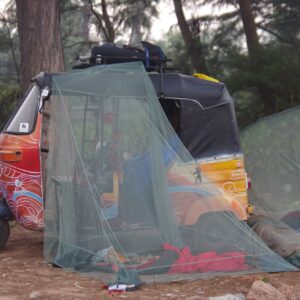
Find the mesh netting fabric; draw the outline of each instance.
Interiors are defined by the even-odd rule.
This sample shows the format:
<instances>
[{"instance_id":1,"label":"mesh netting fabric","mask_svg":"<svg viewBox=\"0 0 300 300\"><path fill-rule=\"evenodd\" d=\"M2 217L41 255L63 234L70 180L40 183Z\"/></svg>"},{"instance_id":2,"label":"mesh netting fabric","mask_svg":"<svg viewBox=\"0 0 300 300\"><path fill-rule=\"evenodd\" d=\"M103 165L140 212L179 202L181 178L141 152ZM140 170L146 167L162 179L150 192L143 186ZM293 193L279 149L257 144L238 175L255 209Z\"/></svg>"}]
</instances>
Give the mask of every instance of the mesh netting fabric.
<instances>
[{"instance_id":1,"label":"mesh netting fabric","mask_svg":"<svg viewBox=\"0 0 300 300\"><path fill-rule=\"evenodd\" d=\"M252 186L249 192L250 201L255 205L256 216L252 218L249 222L258 235L262 237L269 246L280 255L299 267L300 263L300 191L299 181L300 177L299 169L300 157L299 153L300 139L298 134L300 127L300 121L299 117L300 111L298 107L262 119L242 131L241 138L246 163L246 167L251 177Z\"/></svg>"},{"instance_id":2,"label":"mesh netting fabric","mask_svg":"<svg viewBox=\"0 0 300 300\"><path fill-rule=\"evenodd\" d=\"M162 110L149 77L140 62L95 67L53 76L53 95L51 101L49 140L50 147L48 160L44 250L46 258L61 267L89 274L108 282L115 280L121 274L130 281L134 272L144 281L168 281L182 279L191 279L216 275L294 270L294 268L269 249L244 221L240 221L231 210L227 196L204 176L196 183L197 165L177 136Z\"/></svg>"}]
</instances>

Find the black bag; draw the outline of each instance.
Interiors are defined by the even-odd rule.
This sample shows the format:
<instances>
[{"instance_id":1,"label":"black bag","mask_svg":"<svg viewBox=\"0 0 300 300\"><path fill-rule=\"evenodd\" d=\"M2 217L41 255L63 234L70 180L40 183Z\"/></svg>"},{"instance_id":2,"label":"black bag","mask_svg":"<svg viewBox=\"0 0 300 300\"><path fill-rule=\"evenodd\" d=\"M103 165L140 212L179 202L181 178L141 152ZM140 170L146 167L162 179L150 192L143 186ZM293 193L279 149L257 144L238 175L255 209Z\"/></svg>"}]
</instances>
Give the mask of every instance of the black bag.
<instances>
[{"instance_id":1,"label":"black bag","mask_svg":"<svg viewBox=\"0 0 300 300\"><path fill-rule=\"evenodd\" d=\"M166 57L164 53L160 47L150 43L142 41L138 44L132 45L127 45L120 47L116 46L113 44L106 44L99 46L93 47L91 52L90 64L112 64L125 62L142 61L147 69L154 69L160 66L166 62Z\"/></svg>"}]
</instances>

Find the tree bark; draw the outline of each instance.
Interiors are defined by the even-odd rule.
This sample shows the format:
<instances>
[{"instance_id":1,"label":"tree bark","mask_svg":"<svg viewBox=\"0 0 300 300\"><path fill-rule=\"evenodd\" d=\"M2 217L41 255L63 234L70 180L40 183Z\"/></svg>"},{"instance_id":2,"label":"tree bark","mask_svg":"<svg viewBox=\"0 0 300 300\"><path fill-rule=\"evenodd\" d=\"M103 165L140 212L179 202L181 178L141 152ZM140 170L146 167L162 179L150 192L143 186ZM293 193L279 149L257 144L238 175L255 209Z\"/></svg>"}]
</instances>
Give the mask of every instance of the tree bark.
<instances>
[{"instance_id":1,"label":"tree bark","mask_svg":"<svg viewBox=\"0 0 300 300\"><path fill-rule=\"evenodd\" d=\"M247 46L250 57L255 57L257 50L259 47L259 42L257 32L257 28L255 22L254 16L251 3L251 0L239 0L238 3L239 1L240 12L243 24L245 34L247 43Z\"/></svg>"},{"instance_id":2,"label":"tree bark","mask_svg":"<svg viewBox=\"0 0 300 300\"><path fill-rule=\"evenodd\" d=\"M16 0L18 29L20 45L21 61L21 89L23 93L26 90L32 77L42 71L49 72L59 72L64 71L64 64L63 51L61 42L60 25L59 4L59 0L49 0L45 1L35 0Z\"/></svg>"},{"instance_id":3,"label":"tree bark","mask_svg":"<svg viewBox=\"0 0 300 300\"><path fill-rule=\"evenodd\" d=\"M145 15L141 13L136 13L131 19L131 32L130 36L129 43L130 44L136 43L142 41L142 34L143 20L145 19ZM133 8L131 8L135 11L140 12L144 9L144 3L141 1L135 1L137 2L133 3Z\"/></svg>"},{"instance_id":4,"label":"tree bark","mask_svg":"<svg viewBox=\"0 0 300 300\"><path fill-rule=\"evenodd\" d=\"M186 46L187 51L191 59L192 65L195 71L198 72L207 72L207 68L203 57L203 51L200 43L198 44L197 45L197 41L193 38L192 33L187 22L183 11L182 4L181 0L173 0L176 15L178 22L179 27Z\"/></svg>"},{"instance_id":5,"label":"tree bark","mask_svg":"<svg viewBox=\"0 0 300 300\"><path fill-rule=\"evenodd\" d=\"M258 89L264 101L264 115L271 115L275 113L278 109L278 104L274 94L264 87Z\"/></svg>"},{"instance_id":6,"label":"tree bark","mask_svg":"<svg viewBox=\"0 0 300 300\"><path fill-rule=\"evenodd\" d=\"M90 42L90 32L89 34L90 28L90 22L91 14L90 7L88 5L84 5L83 10L83 14L82 29L82 33L84 42L86 43Z\"/></svg>"},{"instance_id":7,"label":"tree bark","mask_svg":"<svg viewBox=\"0 0 300 300\"><path fill-rule=\"evenodd\" d=\"M107 11L107 7L106 2L105 0L101 0L101 5L103 17L106 29L107 29L108 34L109 38L108 42L109 42L113 43L115 39L115 31L112 24Z\"/></svg>"},{"instance_id":8,"label":"tree bark","mask_svg":"<svg viewBox=\"0 0 300 300\"><path fill-rule=\"evenodd\" d=\"M255 20L252 7L251 0L238 0L240 11L241 17L246 38L248 51L252 70L259 72L258 70L263 62L260 56L261 54L259 50L260 45L257 33L257 27L255 23ZM268 87L264 85L258 84L258 91L262 98L264 103L264 115L270 115L276 112L277 108L277 103L276 98L272 90Z\"/></svg>"}]
</instances>

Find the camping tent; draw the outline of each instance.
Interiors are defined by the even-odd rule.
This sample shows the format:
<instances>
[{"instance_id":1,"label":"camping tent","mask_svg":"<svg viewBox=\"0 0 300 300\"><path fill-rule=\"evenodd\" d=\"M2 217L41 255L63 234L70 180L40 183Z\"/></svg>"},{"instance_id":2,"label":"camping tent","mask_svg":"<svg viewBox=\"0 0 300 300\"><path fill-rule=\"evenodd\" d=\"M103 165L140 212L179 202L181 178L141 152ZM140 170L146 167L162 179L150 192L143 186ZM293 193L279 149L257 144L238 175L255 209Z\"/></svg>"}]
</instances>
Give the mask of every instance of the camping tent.
<instances>
[{"instance_id":1,"label":"camping tent","mask_svg":"<svg viewBox=\"0 0 300 300\"><path fill-rule=\"evenodd\" d=\"M253 228L269 245L273 249L279 254L297 266L300 267L300 188L299 184L300 176L300 157L299 153L300 145L300 137L298 133L300 129L300 108L296 107L262 119L251 125L242 131L241 138L246 164L247 170L250 174L252 186L249 192L249 196L251 203L255 206L256 216L248 221Z\"/></svg>"},{"instance_id":2,"label":"camping tent","mask_svg":"<svg viewBox=\"0 0 300 300\"><path fill-rule=\"evenodd\" d=\"M137 276L143 281L168 281L182 279L191 279L216 275L293 270L296 269L269 249L244 221L239 221L226 205L226 195L205 177L198 178L195 162L176 134L162 110L151 82L141 62L99 66L91 68L53 76L49 136L49 153L47 173L44 252L48 261L65 268L90 274L109 283L118 278L119 282L132 283ZM190 205L196 202L202 213L192 225L180 221Z\"/></svg>"}]
</instances>

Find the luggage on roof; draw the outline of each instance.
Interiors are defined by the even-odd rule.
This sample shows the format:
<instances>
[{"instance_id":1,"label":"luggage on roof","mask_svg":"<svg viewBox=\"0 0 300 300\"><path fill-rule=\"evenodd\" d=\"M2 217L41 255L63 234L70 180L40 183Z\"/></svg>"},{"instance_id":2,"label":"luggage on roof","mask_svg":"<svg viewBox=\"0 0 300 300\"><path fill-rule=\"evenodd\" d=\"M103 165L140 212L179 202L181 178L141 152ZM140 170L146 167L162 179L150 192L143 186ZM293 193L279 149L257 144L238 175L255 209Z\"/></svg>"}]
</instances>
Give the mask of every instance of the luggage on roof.
<instances>
[{"instance_id":1,"label":"luggage on roof","mask_svg":"<svg viewBox=\"0 0 300 300\"><path fill-rule=\"evenodd\" d=\"M117 46L110 43L99 46L93 47L91 53L90 64L112 64L125 62L142 61L146 68L150 69L154 69L160 66L166 62L166 57L164 53L160 47L156 45L152 44L148 42L143 41L139 43L132 45Z\"/></svg>"}]
</instances>

